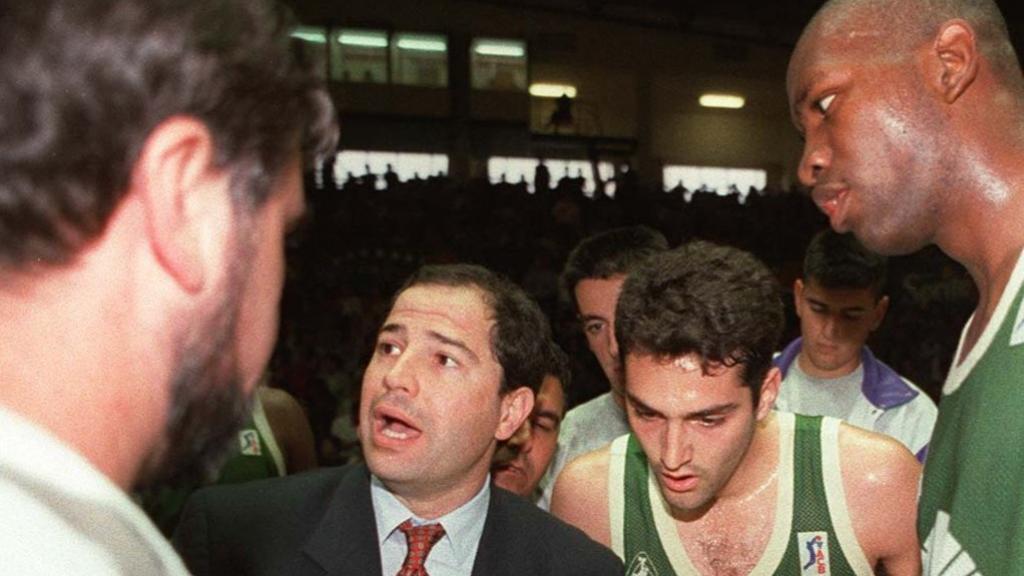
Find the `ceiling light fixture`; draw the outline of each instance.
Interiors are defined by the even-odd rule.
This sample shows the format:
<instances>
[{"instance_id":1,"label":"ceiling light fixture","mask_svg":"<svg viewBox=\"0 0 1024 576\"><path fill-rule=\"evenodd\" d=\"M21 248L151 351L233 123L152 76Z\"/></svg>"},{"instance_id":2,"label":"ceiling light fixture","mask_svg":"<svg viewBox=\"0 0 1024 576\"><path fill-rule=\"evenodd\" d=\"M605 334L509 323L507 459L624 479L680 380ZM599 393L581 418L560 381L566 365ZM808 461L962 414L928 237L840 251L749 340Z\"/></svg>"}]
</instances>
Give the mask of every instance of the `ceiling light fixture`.
<instances>
[{"instance_id":1,"label":"ceiling light fixture","mask_svg":"<svg viewBox=\"0 0 1024 576\"><path fill-rule=\"evenodd\" d=\"M533 97L550 98L558 98L564 95L570 98L575 98L577 94L577 90L575 86L566 84L544 83L535 83L530 85L529 92Z\"/></svg>"},{"instance_id":2,"label":"ceiling light fixture","mask_svg":"<svg viewBox=\"0 0 1024 576\"><path fill-rule=\"evenodd\" d=\"M362 32L342 31L338 37L338 42L343 45L356 47L379 48L386 48L388 45L388 39L386 33Z\"/></svg>"},{"instance_id":3,"label":"ceiling light fixture","mask_svg":"<svg viewBox=\"0 0 1024 576\"><path fill-rule=\"evenodd\" d=\"M525 49L521 43L489 41L481 41L474 48L475 53L486 56L494 56L516 58L522 58L525 54Z\"/></svg>"},{"instance_id":4,"label":"ceiling light fixture","mask_svg":"<svg viewBox=\"0 0 1024 576\"><path fill-rule=\"evenodd\" d=\"M326 43L326 37L324 33L320 32L304 30L297 30L292 32L291 36L298 39L308 42L321 44Z\"/></svg>"},{"instance_id":5,"label":"ceiling light fixture","mask_svg":"<svg viewBox=\"0 0 1024 576\"><path fill-rule=\"evenodd\" d=\"M445 52L447 48L445 40L439 40L420 38L403 38L398 40L397 44L398 48L407 50L431 52Z\"/></svg>"},{"instance_id":6,"label":"ceiling light fixture","mask_svg":"<svg viewBox=\"0 0 1024 576\"><path fill-rule=\"evenodd\" d=\"M745 99L741 96L729 94L711 93L707 93L700 96L699 101L700 105L704 107L713 108L740 109L744 107L745 103Z\"/></svg>"}]
</instances>

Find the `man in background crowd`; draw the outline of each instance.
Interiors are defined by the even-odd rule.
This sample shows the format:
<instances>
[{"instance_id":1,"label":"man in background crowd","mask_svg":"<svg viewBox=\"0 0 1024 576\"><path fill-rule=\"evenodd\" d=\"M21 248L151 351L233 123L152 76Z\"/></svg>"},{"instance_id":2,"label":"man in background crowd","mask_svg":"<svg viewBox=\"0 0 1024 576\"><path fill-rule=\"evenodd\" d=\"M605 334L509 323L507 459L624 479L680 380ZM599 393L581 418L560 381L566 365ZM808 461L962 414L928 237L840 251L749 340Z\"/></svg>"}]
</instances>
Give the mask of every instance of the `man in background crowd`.
<instances>
[{"instance_id":1,"label":"man in background crowd","mask_svg":"<svg viewBox=\"0 0 1024 576\"><path fill-rule=\"evenodd\" d=\"M890 300L884 293L886 274L886 259L867 250L852 236L825 230L813 238L806 251L802 278L795 280L793 289L795 309L800 321L801 337L789 344L773 362L782 370L783 379L776 404L778 410L810 415L828 415L896 438L923 462L937 413L935 403L910 381L876 358L866 345L869 336L882 324Z\"/></svg>"},{"instance_id":2,"label":"man in background crowd","mask_svg":"<svg viewBox=\"0 0 1024 576\"><path fill-rule=\"evenodd\" d=\"M643 226L606 230L582 240L569 255L561 277L562 290L572 303L588 344L609 384L609 391L570 410L563 421L553 462L541 483L542 495L538 503L543 509L548 509L555 481L562 468L575 457L600 447L628 431L622 389L619 355L614 333L616 304L622 284L630 271L648 257L669 248L662 233Z\"/></svg>"},{"instance_id":3,"label":"man in background crowd","mask_svg":"<svg viewBox=\"0 0 1024 576\"><path fill-rule=\"evenodd\" d=\"M566 395L571 379L571 373L568 358L558 346L553 344L543 382L536 396L532 413L508 441L499 446L492 467L494 483L535 503L540 497L539 487L541 479L547 470L555 453L560 427L565 411Z\"/></svg>"}]
</instances>

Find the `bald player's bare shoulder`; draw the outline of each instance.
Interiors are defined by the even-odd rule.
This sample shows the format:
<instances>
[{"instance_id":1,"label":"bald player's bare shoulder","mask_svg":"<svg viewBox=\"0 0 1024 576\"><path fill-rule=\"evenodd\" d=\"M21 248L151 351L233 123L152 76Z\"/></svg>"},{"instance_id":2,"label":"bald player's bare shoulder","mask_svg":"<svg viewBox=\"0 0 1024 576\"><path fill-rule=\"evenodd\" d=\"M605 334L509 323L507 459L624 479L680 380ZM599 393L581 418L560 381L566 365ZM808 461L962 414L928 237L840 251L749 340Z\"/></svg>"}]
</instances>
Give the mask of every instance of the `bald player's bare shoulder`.
<instances>
[{"instance_id":1,"label":"bald player's bare shoulder","mask_svg":"<svg viewBox=\"0 0 1024 576\"><path fill-rule=\"evenodd\" d=\"M584 454L566 465L558 477L554 489L551 504L551 513L568 523L578 527L594 540L606 546L611 546L608 511L608 473L610 458L610 445L597 450Z\"/></svg>"},{"instance_id":2,"label":"bald player's bare shoulder","mask_svg":"<svg viewBox=\"0 0 1024 576\"><path fill-rule=\"evenodd\" d=\"M916 530L917 498L922 466L902 444L891 437L842 423L839 433L840 464L847 506L856 537L872 565L883 564L891 575L916 574L920 572L919 545Z\"/></svg>"}]
</instances>

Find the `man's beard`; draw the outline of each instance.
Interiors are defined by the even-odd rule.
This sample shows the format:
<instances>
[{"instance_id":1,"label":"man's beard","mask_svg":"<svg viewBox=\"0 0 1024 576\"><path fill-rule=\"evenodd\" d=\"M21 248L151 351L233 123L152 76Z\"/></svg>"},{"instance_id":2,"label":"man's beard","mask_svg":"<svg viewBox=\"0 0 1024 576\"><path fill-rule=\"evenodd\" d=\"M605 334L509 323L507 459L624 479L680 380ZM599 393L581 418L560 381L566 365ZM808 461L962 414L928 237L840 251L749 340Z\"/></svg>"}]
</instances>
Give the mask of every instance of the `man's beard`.
<instances>
[{"instance_id":1,"label":"man's beard","mask_svg":"<svg viewBox=\"0 0 1024 576\"><path fill-rule=\"evenodd\" d=\"M241 290L238 270L231 270L223 299L200 330L192 331L178 354L170 389L170 406L163 434L155 449L143 463L136 480L136 490L158 485L189 486L204 484L215 478L224 463L233 452L237 432L251 415L252 397L244 391L236 350L238 300Z\"/></svg>"}]
</instances>

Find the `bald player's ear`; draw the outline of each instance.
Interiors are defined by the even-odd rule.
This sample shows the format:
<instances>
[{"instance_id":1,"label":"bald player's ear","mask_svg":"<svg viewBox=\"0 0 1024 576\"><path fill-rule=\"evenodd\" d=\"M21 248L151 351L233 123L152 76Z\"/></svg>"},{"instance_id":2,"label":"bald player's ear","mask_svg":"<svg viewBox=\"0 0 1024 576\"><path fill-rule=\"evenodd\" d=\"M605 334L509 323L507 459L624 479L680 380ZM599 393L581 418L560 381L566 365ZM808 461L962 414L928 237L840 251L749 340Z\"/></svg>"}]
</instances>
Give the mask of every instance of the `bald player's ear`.
<instances>
[{"instance_id":1,"label":"bald player's ear","mask_svg":"<svg viewBox=\"0 0 1024 576\"><path fill-rule=\"evenodd\" d=\"M947 22L942 25L933 45L934 52L938 59L937 87L947 105L955 102L973 82L977 76L979 56L974 31L965 20L956 19Z\"/></svg>"},{"instance_id":2,"label":"bald player's ear","mask_svg":"<svg viewBox=\"0 0 1024 576\"><path fill-rule=\"evenodd\" d=\"M508 392L501 398L501 412L499 424L494 437L499 441L505 441L512 437L533 410L535 399L533 391L526 387L522 386Z\"/></svg>"}]
</instances>

